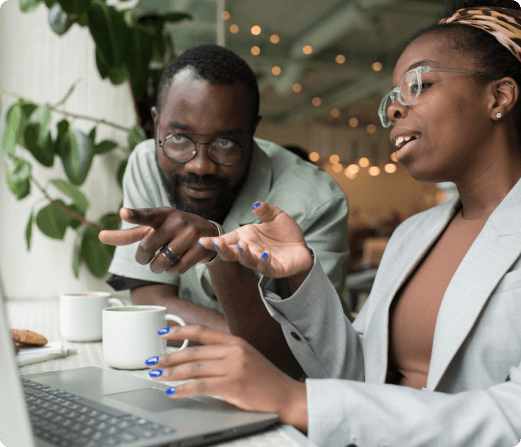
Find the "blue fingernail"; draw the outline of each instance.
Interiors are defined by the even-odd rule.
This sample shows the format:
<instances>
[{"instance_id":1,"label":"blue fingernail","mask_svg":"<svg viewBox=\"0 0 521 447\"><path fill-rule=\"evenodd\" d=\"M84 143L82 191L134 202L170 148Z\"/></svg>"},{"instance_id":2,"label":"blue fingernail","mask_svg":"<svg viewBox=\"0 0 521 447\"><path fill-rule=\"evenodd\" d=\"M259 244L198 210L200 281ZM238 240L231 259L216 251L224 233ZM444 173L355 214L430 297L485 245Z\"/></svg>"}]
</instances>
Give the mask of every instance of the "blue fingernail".
<instances>
[{"instance_id":1,"label":"blue fingernail","mask_svg":"<svg viewBox=\"0 0 521 447\"><path fill-rule=\"evenodd\" d=\"M263 252L262 256L262 260L266 261L265 260L268 258L268 254L265 250L265 252Z\"/></svg>"},{"instance_id":2,"label":"blue fingernail","mask_svg":"<svg viewBox=\"0 0 521 447\"><path fill-rule=\"evenodd\" d=\"M239 250L242 254L243 250L237 242L238 251Z\"/></svg>"},{"instance_id":3,"label":"blue fingernail","mask_svg":"<svg viewBox=\"0 0 521 447\"><path fill-rule=\"evenodd\" d=\"M146 364L150 366L153 365L157 364L159 360L159 357L155 356L156 357L152 357L146 360Z\"/></svg>"},{"instance_id":4,"label":"blue fingernail","mask_svg":"<svg viewBox=\"0 0 521 447\"><path fill-rule=\"evenodd\" d=\"M163 373L164 372L160 369L154 369L149 372L149 375L152 377L160 377Z\"/></svg>"},{"instance_id":5,"label":"blue fingernail","mask_svg":"<svg viewBox=\"0 0 521 447\"><path fill-rule=\"evenodd\" d=\"M201 247L205 248L201 242L199 240L198 243Z\"/></svg>"},{"instance_id":6,"label":"blue fingernail","mask_svg":"<svg viewBox=\"0 0 521 447\"><path fill-rule=\"evenodd\" d=\"M214 242L212 242L213 246L218 250L219 250L219 246Z\"/></svg>"},{"instance_id":7,"label":"blue fingernail","mask_svg":"<svg viewBox=\"0 0 521 447\"><path fill-rule=\"evenodd\" d=\"M260 206L260 202L257 202L253 205L252 210L253 210L259 206Z\"/></svg>"},{"instance_id":8,"label":"blue fingernail","mask_svg":"<svg viewBox=\"0 0 521 447\"><path fill-rule=\"evenodd\" d=\"M158 329L158 333L159 335L163 335L169 333L170 329L169 327L164 327L166 328L163 328L159 330Z\"/></svg>"},{"instance_id":9,"label":"blue fingernail","mask_svg":"<svg viewBox=\"0 0 521 447\"><path fill-rule=\"evenodd\" d=\"M175 386L173 387L168 388L165 392L167 395L174 395L176 392L176 388Z\"/></svg>"}]
</instances>

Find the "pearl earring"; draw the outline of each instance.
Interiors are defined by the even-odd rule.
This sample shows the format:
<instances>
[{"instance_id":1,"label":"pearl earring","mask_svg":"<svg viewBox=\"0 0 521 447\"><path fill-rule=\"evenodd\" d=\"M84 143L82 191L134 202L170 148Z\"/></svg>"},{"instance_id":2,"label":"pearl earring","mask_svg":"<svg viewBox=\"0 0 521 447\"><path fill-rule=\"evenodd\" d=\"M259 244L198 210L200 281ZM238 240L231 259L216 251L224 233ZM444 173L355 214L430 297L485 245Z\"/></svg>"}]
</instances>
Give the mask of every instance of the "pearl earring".
<instances>
[{"instance_id":1,"label":"pearl earring","mask_svg":"<svg viewBox=\"0 0 521 447\"><path fill-rule=\"evenodd\" d=\"M502 114L498 112L496 115L496 118L499 119L502 117Z\"/></svg>"}]
</instances>

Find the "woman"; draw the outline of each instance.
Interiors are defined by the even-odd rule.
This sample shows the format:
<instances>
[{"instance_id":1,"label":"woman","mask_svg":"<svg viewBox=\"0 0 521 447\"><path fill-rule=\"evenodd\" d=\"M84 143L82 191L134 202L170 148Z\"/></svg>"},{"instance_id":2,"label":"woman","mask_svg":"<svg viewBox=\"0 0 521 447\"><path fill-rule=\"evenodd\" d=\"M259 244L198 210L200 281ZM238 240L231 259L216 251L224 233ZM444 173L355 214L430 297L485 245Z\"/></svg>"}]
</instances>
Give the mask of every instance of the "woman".
<instances>
[{"instance_id":1,"label":"woman","mask_svg":"<svg viewBox=\"0 0 521 447\"><path fill-rule=\"evenodd\" d=\"M395 231L384 254L371 294L353 325L344 317L339 300L296 224L284 212L266 203L255 203L253 212L264 221L216 238L201 238L200 245L218 252L223 260L235 260L266 275L258 285L268 310L282 326L286 339L308 378L304 384L284 375L247 343L231 335L199 327L174 328L162 337L173 340L192 339L206 346L193 347L164 357L152 368L162 370L160 380L196 379L169 391L175 397L217 395L245 410L278 412L281 422L294 425L321 446L515 446L521 437L521 151L519 135L521 72L521 11L516 2L483 0L478 4L458 1L439 24L417 34L398 60L393 75L394 90L383 99L379 114L385 127L391 126L390 140L397 148L396 156L416 180L435 182L449 181L456 183L460 197L408 219Z\"/></svg>"}]
</instances>

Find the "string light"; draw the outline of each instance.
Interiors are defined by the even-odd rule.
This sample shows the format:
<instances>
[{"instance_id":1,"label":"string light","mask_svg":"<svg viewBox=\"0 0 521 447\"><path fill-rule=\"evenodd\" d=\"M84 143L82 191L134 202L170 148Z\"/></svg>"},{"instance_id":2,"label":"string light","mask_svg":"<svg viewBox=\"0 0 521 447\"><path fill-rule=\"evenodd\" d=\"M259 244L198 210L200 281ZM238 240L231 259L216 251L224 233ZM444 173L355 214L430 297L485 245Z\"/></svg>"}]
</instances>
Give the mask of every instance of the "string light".
<instances>
[{"instance_id":1,"label":"string light","mask_svg":"<svg viewBox=\"0 0 521 447\"><path fill-rule=\"evenodd\" d=\"M313 48L309 45L305 45L303 48L303 52L308 55L312 53L313 52Z\"/></svg>"},{"instance_id":2,"label":"string light","mask_svg":"<svg viewBox=\"0 0 521 447\"><path fill-rule=\"evenodd\" d=\"M255 56L259 55L260 53L260 47L256 46L253 46L251 49L251 54Z\"/></svg>"},{"instance_id":3,"label":"string light","mask_svg":"<svg viewBox=\"0 0 521 447\"><path fill-rule=\"evenodd\" d=\"M329 157L329 159L330 163L334 165L339 163L340 159L340 157L338 155L334 154Z\"/></svg>"},{"instance_id":4,"label":"string light","mask_svg":"<svg viewBox=\"0 0 521 447\"><path fill-rule=\"evenodd\" d=\"M351 118L349 121L349 125L352 127L357 127L358 123L358 122L357 118Z\"/></svg>"},{"instance_id":5,"label":"string light","mask_svg":"<svg viewBox=\"0 0 521 447\"><path fill-rule=\"evenodd\" d=\"M254 35L259 35L261 32L261 27L257 25L256 25L251 28L251 33Z\"/></svg>"},{"instance_id":6,"label":"string light","mask_svg":"<svg viewBox=\"0 0 521 447\"><path fill-rule=\"evenodd\" d=\"M318 97L314 97L312 100L312 104L317 107L320 106L321 102L321 99Z\"/></svg>"},{"instance_id":7,"label":"string light","mask_svg":"<svg viewBox=\"0 0 521 447\"><path fill-rule=\"evenodd\" d=\"M364 168L368 166L370 162L369 162L368 158L364 157L360 159L358 163L360 167Z\"/></svg>"},{"instance_id":8,"label":"string light","mask_svg":"<svg viewBox=\"0 0 521 447\"><path fill-rule=\"evenodd\" d=\"M333 118L337 118L340 114L340 110L337 108L333 108L330 112L330 113Z\"/></svg>"},{"instance_id":9,"label":"string light","mask_svg":"<svg viewBox=\"0 0 521 447\"><path fill-rule=\"evenodd\" d=\"M391 163L387 163L384 168L385 172L389 173L393 173L396 172L397 168L395 164Z\"/></svg>"},{"instance_id":10,"label":"string light","mask_svg":"<svg viewBox=\"0 0 521 447\"><path fill-rule=\"evenodd\" d=\"M302 91L302 85L298 83L294 83L296 84L293 84L292 89L295 93L298 93Z\"/></svg>"},{"instance_id":11,"label":"string light","mask_svg":"<svg viewBox=\"0 0 521 447\"><path fill-rule=\"evenodd\" d=\"M373 166L368 169L368 173L372 176L378 176L380 173L380 168L376 166Z\"/></svg>"},{"instance_id":12,"label":"string light","mask_svg":"<svg viewBox=\"0 0 521 447\"><path fill-rule=\"evenodd\" d=\"M309 154L309 159L313 162L317 162L320 158L319 154L317 152L313 152Z\"/></svg>"},{"instance_id":13,"label":"string light","mask_svg":"<svg viewBox=\"0 0 521 447\"><path fill-rule=\"evenodd\" d=\"M223 11L221 15L222 19L224 20L228 20L230 17L230 13L227 11Z\"/></svg>"},{"instance_id":14,"label":"string light","mask_svg":"<svg viewBox=\"0 0 521 447\"><path fill-rule=\"evenodd\" d=\"M374 62L372 65L372 69L377 72L381 71L383 67L381 63L379 62Z\"/></svg>"},{"instance_id":15,"label":"string light","mask_svg":"<svg viewBox=\"0 0 521 447\"><path fill-rule=\"evenodd\" d=\"M345 59L346 60L344 55L340 54L336 56L335 60L338 64L342 64L345 63Z\"/></svg>"},{"instance_id":16,"label":"string light","mask_svg":"<svg viewBox=\"0 0 521 447\"><path fill-rule=\"evenodd\" d=\"M272 34L270 37L270 39L271 43L276 44L280 42L280 37L276 34Z\"/></svg>"},{"instance_id":17,"label":"string light","mask_svg":"<svg viewBox=\"0 0 521 447\"><path fill-rule=\"evenodd\" d=\"M367 127L367 132L371 134L375 133L376 131L376 126L373 124L369 124Z\"/></svg>"},{"instance_id":18,"label":"string light","mask_svg":"<svg viewBox=\"0 0 521 447\"><path fill-rule=\"evenodd\" d=\"M272 69L272 73L277 76L281 74L281 68L278 66L274 66Z\"/></svg>"},{"instance_id":19,"label":"string light","mask_svg":"<svg viewBox=\"0 0 521 447\"><path fill-rule=\"evenodd\" d=\"M230 29L230 32L234 34L238 33L239 29L238 25L234 24L232 25L231 25L229 29Z\"/></svg>"}]
</instances>

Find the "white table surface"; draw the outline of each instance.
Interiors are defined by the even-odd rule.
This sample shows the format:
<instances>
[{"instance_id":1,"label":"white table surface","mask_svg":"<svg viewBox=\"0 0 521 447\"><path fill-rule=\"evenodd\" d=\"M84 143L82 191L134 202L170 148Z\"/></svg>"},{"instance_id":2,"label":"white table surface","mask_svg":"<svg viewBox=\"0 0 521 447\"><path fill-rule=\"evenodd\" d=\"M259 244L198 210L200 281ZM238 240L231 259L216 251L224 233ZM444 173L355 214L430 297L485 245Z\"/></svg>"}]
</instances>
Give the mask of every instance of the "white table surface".
<instances>
[{"instance_id":1,"label":"white table surface","mask_svg":"<svg viewBox=\"0 0 521 447\"><path fill-rule=\"evenodd\" d=\"M23 299L8 300L7 305L9 324L11 328L32 330L45 336L51 342L62 341L66 347L72 347L77 349L77 353L64 358L49 360L20 367L20 373L25 374L38 373L59 370L93 366L110 369L103 359L102 348L102 342L75 343L64 340L60 334L59 315L59 299ZM293 427L279 424L261 433L231 441L213 444L217 447L294 447L305 446L310 447L315 446ZM152 381L147 370L128 371L124 373ZM173 352L175 348L167 347L167 352ZM163 382L173 386L177 382Z\"/></svg>"}]
</instances>

